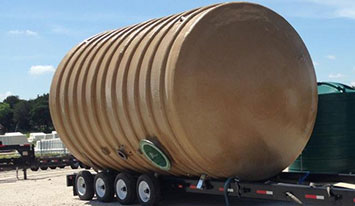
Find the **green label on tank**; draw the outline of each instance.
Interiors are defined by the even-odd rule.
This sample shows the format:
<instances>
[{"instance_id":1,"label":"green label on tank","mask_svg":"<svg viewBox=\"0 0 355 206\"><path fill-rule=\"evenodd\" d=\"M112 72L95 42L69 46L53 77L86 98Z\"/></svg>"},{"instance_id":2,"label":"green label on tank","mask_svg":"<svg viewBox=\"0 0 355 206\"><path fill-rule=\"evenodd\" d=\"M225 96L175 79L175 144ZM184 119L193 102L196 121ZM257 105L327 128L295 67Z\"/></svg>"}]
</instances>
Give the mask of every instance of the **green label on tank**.
<instances>
[{"instance_id":1,"label":"green label on tank","mask_svg":"<svg viewBox=\"0 0 355 206\"><path fill-rule=\"evenodd\" d=\"M163 152L151 142L147 140L142 140L140 143L140 148L145 157L154 165L157 167L158 167L163 170L169 170L170 168L170 162L169 160Z\"/></svg>"}]
</instances>

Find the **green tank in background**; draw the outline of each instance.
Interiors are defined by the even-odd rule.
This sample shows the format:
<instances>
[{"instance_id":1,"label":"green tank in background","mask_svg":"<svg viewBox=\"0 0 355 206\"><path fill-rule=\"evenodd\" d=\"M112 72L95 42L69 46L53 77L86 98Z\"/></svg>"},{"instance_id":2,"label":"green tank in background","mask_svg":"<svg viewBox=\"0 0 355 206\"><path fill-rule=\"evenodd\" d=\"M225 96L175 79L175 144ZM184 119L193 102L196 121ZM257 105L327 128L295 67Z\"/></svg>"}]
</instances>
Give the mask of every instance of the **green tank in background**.
<instances>
[{"instance_id":1,"label":"green tank in background","mask_svg":"<svg viewBox=\"0 0 355 206\"><path fill-rule=\"evenodd\" d=\"M355 172L355 89L343 84L328 82L320 82L318 85L318 96L319 94L318 111L315 126L311 138L302 153L293 164L289 167L289 171L308 171L314 173L348 173Z\"/></svg>"}]
</instances>

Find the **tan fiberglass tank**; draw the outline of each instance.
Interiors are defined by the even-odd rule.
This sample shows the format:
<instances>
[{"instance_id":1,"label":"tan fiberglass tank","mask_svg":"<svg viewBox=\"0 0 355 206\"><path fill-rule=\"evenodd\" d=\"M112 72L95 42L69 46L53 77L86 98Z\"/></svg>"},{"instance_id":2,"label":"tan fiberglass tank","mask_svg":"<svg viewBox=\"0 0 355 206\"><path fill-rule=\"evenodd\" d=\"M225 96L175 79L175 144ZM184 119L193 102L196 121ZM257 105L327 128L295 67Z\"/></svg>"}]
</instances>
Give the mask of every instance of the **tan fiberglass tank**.
<instances>
[{"instance_id":1,"label":"tan fiberglass tank","mask_svg":"<svg viewBox=\"0 0 355 206\"><path fill-rule=\"evenodd\" d=\"M310 56L303 42L295 30L281 16L263 6L247 3L224 3L200 8L170 16L147 21L143 23L99 34L84 41L70 51L64 58L58 67L52 83L50 95L50 108L55 127L64 143L79 160L97 168L110 168L118 170L131 170L140 172L153 171L175 175L195 175L206 174L212 177L238 176L245 180L260 180L274 175L292 163L302 151L310 136L314 124L317 107L317 88L314 70ZM163 151L171 165L162 169L154 165L140 150L140 143L145 139L150 140L153 146ZM160 158L159 154L150 153L152 157Z\"/></svg>"}]
</instances>

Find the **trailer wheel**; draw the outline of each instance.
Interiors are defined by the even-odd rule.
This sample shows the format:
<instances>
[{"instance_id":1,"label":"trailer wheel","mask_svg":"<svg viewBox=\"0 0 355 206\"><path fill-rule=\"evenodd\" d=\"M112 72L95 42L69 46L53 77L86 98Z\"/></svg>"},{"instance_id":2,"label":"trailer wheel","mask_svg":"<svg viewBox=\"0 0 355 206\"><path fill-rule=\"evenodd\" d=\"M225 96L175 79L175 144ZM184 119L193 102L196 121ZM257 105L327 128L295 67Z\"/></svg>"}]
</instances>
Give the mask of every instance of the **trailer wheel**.
<instances>
[{"instance_id":1,"label":"trailer wheel","mask_svg":"<svg viewBox=\"0 0 355 206\"><path fill-rule=\"evenodd\" d=\"M41 170L47 170L49 168L47 167L40 167Z\"/></svg>"},{"instance_id":2,"label":"trailer wheel","mask_svg":"<svg viewBox=\"0 0 355 206\"><path fill-rule=\"evenodd\" d=\"M120 173L116 176L114 186L116 197L118 201L119 202L124 205L133 204L136 198L136 179L131 175L127 173L123 172L124 173Z\"/></svg>"},{"instance_id":3,"label":"trailer wheel","mask_svg":"<svg viewBox=\"0 0 355 206\"><path fill-rule=\"evenodd\" d=\"M95 193L98 201L105 202L110 202L113 200L114 196L114 192L113 179L111 175L107 173L101 172L102 173L98 173L95 177Z\"/></svg>"},{"instance_id":4,"label":"trailer wheel","mask_svg":"<svg viewBox=\"0 0 355 206\"><path fill-rule=\"evenodd\" d=\"M48 168L52 169L56 169L56 166L51 166Z\"/></svg>"},{"instance_id":5,"label":"trailer wheel","mask_svg":"<svg viewBox=\"0 0 355 206\"><path fill-rule=\"evenodd\" d=\"M65 165L63 165L58 167L61 169L65 168Z\"/></svg>"},{"instance_id":6,"label":"trailer wheel","mask_svg":"<svg viewBox=\"0 0 355 206\"><path fill-rule=\"evenodd\" d=\"M84 164L80 162L79 165L81 168L90 169L91 169L91 167Z\"/></svg>"},{"instance_id":7,"label":"trailer wheel","mask_svg":"<svg viewBox=\"0 0 355 206\"><path fill-rule=\"evenodd\" d=\"M79 165L79 163L77 162L73 163L69 166L73 169L78 169Z\"/></svg>"},{"instance_id":8,"label":"trailer wheel","mask_svg":"<svg viewBox=\"0 0 355 206\"><path fill-rule=\"evenodd\" d=\"M33 171L38 171L39 169L39 167L37 166L32 166L30 169Z\"/></svg>"},{"instance_id":9,"label":"trailer wheel","mask_svg":"<svg viewBox=\"0 0 355 206\"><path fill-rule=\"evenodd\" d=\"M81 200L90 200L93 198L94 194L94 179L92 174L88 171L80 171L76 177L75 182L75 188L76 192Z\"/></svg>"},{"instance_id":10,"label":"trailer wheel","mask_svg":"<svg viewBox=\"0 0 355 206\"><path fill-rule=\"evenodd\" d=\"M137 183L137 196L139 201L142 206L153 206L158 204L160 200L160 187L158 179L151 175L143 174L138 178Z\"/></svg>"}]
</instances>

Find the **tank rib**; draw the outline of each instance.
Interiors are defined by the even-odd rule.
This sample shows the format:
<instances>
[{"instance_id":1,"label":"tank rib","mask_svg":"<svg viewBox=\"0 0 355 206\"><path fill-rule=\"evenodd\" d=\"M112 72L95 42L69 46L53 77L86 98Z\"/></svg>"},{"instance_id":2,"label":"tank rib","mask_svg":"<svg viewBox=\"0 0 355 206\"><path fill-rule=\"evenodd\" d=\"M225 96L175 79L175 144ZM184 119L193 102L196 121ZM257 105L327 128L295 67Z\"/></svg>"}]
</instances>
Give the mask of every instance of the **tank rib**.
<instances>
[{"instance_id":1,"label":"tank rib","mask_svg":"<svg viewBox=\"0 0 355 206\"><path fill-rule=\"evenodd\" d=\"M94 163L101 162L101 159L105 159L103 163L107 166L112 163L110 160L106 160L104 156L98 152L100 149L96 143L96 138L91 136L91 128L86 126L85 122L87 121L86 112L83 111L87 109L85 106L85 103L82 102L84 93L84 86L83 82L85 81L87 72L87 68L83 67L85 60L96 44L98 44L101 40L109 35L109 33L105 33L96 41L91 44L89 44L84 48L82 52L78 53L77 57L73 59L71 63L68 63L68 67L71 72L75 71L75 75L71 75L76 81L71 81L72 85L71 93L66 90L62 91L69 94L73 98L69 98L73 105L70 107L68 107L68 114L73 116L75 118L79 118L74 121L68 121L68 128L75 127L71 131L71 133L81 140L81 145L86 149L84 150L89 150L88 154L88 158L95 160ZM65 104L68 105L68 102ZM68 95L65 96L69 97Z\"/></svg>"}]
</instances>

